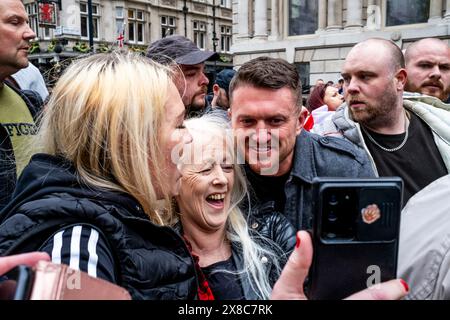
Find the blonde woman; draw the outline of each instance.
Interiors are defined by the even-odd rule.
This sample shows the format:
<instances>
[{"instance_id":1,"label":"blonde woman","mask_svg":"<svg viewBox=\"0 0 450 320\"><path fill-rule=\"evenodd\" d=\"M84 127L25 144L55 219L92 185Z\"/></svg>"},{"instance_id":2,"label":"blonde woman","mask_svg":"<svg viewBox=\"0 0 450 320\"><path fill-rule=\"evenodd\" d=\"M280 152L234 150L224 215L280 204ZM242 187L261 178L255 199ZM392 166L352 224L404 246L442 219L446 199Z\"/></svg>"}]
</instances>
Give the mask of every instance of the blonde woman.
<instances>
[{"instance_id":1,"label":"blonde woman","mask_svg":"<svg viewBox=\"0 0 450 320\"><path fill-rule=\"evenodd\" d=\"M182 174L180 192L176 198L179 210L177 229L185 238L197 263L197 274L202 278L199 295L207 299L227 300L250 299L268 299L273 285L278 278L290 252L294 249L296 241L294 229L284 216L276 212L270 207L258 210L254 209L250 217L245 216L238 206L247 193L245 177L237 163L232 134L228 122L217 116L207 115L201 118L188 120L186 125L193 138L193 143L186 145L179 168Z\"/></svg>"},{"instance_id":2,"label":"blonde woman","mask_svg":"<svg viewBox=\"0 0 450 320\"><path fill-rule=\"evenodd\" d=\"M93 275L124 286L135 299L187 299L195 297L197 284L191 256L180 237L166 226L167 215L157 207L158 200L177 193L179 174L170 158L171 150L175 145L190 142L191 138L183 124L185 108L166 68L137 55L113 53L90 56L73 64L59 80L46 107L36 145L41 153L35 155L20 177L13 200L3 212L0 230L0 250L1 254L34 250L45 251L50 255L53 262L64 263Z\"/></svg>"}]
</instances>

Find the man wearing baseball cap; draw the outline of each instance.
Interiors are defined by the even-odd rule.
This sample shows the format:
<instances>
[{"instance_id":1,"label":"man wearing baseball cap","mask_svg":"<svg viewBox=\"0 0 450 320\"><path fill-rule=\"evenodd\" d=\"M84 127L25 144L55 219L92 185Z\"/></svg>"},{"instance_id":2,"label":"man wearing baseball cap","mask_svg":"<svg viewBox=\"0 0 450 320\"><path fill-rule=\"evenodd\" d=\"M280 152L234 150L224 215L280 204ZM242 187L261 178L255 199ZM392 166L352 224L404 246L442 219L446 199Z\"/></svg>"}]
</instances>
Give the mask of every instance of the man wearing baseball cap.
<instances>
[{"instance_id":1,"label":"man wearing baseball cap","mask_svg":"<svg viewBox=\"0 0 450 320\"><path fill-rule=\"evenodd\" d=\"M175 73L174 82L181 96L187 112L186 113L187 117L199 114L204 111L206 104L205 99L207 92L209 81L204 72L205 66L205 61L213 61L218 59L219 55L213 52L200 50L193 42L185 37L178 35L172 35L154 42L149 47L146 56L151 59L165 65L174 66L179 66L174 69Z\"/></svg>"},{"instance_id":2,"label":"man wearing baseball cap","mask_svg":"<svg viewBox=\"0 0 450 320\"><path fill-rule=\"evenodd\" d=\"M214 97L211 104L213 108L220 108L224 110L229 110L229 86L232 79L236 72L231 69L225 69L217 74L213 88Z\"/></svg>"}]
</instances>

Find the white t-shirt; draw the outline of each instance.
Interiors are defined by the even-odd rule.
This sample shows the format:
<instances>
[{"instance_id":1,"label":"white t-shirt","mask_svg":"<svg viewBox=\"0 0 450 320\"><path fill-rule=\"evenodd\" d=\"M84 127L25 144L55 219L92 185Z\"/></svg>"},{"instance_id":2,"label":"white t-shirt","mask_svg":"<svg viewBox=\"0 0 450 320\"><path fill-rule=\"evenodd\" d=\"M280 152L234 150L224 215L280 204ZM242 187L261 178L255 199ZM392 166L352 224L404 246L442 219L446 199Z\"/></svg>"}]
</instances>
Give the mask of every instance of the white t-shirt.
<instances>
[{"instance_id":1,"label":"white t-shirt","mask_svg":"<svg viewBox=\"0 0 450 320\"><path fill-rule=\"evenodd\" d=\"M22 90L32 90L37 92L41 97L44 102L49 94L43 77L38 68L37 68L31 63L29 63L28 67L20 70L16 73L12 75L12 76Z\"/></svg>"}]
</instances>

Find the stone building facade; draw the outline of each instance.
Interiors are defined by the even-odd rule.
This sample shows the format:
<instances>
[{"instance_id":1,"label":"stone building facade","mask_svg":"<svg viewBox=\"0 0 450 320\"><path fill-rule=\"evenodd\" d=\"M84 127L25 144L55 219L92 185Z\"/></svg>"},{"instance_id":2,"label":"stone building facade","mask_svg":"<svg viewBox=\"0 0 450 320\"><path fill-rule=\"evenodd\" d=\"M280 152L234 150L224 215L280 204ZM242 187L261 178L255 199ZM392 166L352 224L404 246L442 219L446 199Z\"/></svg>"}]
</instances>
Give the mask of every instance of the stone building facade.
<instances>
[{"instance_id":1,"label":"stone building facade","mask_svg":"<svg viewBox=\"0 0 450 320\"><path fill-rule=\"evenodd\" d=\"M255 0L233 0L234 44L232 48L234 55L234 63L238 66L252 58L263 55L283 58L297 65L302 77L303 85L307 88L318 79L337 81L345 58L352 46L361 41L373 37L379 37L393 40L402 50L416 40L427 37L436 37L449 42L450 36L450 0Z\"/></svg>"},{"instance_id":2,"label":"stone building facade","mask_svg":"<svg viewBox=\"0 0 450 320\"><path fill-rule=\"evenodd\" d=\"M232 26L232 13L231 0L103 0L92 0L94 52L104 52L119 47L119 43L123 43L124 47L134 51L144 51L151 42L171 34L178 34L185 35L194 41L201 48L209 50L215 50L221 54L224 62L231 64ZM22 0L29 15L31 27L37 34L29 59L36 64L47 64L55 60L79 55L90 50L89 43L88 0L50 0L56 3L60 2L61 7L55 11L57 28L38 26L39 4L42 0ZM54 46L59 46L57 51Z\"/></svg>"}]
</instances>

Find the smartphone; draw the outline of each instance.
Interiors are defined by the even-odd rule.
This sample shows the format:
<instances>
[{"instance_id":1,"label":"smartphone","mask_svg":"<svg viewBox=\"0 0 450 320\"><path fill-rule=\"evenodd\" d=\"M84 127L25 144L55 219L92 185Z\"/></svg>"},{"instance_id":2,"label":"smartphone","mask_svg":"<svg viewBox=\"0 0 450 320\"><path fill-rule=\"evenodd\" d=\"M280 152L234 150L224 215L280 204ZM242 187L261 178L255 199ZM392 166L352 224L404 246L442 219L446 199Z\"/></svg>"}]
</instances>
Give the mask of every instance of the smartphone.
<instances>
[{"instance_id":1,"label":"smartphone","mask_svg":"<svg viewBox=\"0 0 450 320\"><path fill-rule=\"evenodd\" d=\"M10 271L3 277L0 283L0 300L28 300L31 294L32 285L33 281L33 271L30 267L23 265L19 265Z\"/></svg>"},{"instance_id":2,"label":"smartphone","mask_svg":"<svg viewBox=\"0 0 450 320\"><path fill-rule=\"evenodd\" d=\"M91 277L88 273L72 269L68 265L53 263L49 261L40 261L32 268L21 265L8 272L4 277L0 277L0 300L131 300L131 296L126 289L102 279Z\"/></svg>"},{"instance_id":3,"label":"smartphone","mask_svg":"<svg viewBox=\"0 0 450 320\"><path fill-rule=\"evenodd\" d=\"M352 294L382 282L396 278L400 220L403 188L402 178L394 177L387 178L361 179L333 178L316 178L313 182L314 202L314 211L312 237L313 241L313 260L309 275L307 292L310 299L325 300L342 299Z\"/></svg>"}]
</instances>

